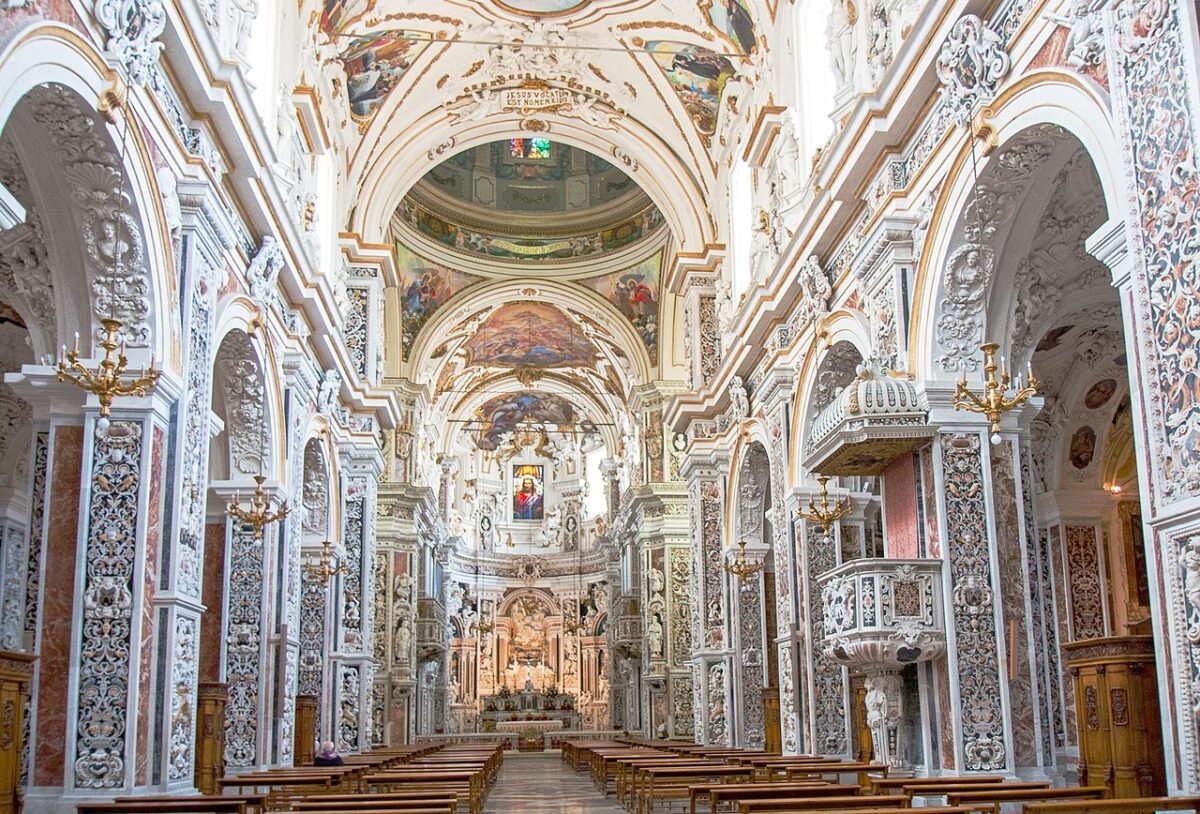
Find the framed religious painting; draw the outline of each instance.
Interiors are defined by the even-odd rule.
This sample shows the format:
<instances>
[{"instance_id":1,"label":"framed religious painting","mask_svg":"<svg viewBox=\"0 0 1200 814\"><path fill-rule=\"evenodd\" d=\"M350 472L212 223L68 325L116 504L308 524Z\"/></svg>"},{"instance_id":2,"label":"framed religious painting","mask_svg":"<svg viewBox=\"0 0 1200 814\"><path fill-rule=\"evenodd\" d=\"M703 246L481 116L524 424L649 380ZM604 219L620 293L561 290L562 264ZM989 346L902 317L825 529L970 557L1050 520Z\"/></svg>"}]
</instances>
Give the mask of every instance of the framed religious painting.
<instances>
[{"instance_id":1,"label":"framed religious painting","mask_svg":"<svg viewBox=\"0 0 1200 814\"><path fill-rule=\"evenodd\" d=\"M517 464L512 466L512 520L542 521L544 517L544 482L543 478L544 470L543 465Z\"/></svg>"}]
</instances>

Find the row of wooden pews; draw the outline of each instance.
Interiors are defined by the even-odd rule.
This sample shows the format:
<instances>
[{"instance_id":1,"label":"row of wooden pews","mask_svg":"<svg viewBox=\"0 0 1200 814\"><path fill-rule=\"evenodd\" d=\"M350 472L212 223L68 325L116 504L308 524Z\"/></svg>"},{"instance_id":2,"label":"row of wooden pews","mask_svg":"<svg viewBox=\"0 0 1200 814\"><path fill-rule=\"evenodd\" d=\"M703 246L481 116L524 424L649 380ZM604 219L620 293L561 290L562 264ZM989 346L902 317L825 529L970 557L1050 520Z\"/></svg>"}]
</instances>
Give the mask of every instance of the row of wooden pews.
<instances>
[{"instance_id":1,"label":"row of wooden pews","mask_svg":"<svg viewBox=\"0 0 1200 814\"><path fill-rule=\"evenodd\" d=\"M1050 781L1018 781L999 774L925 778L889 777L886 766L818 756L781 756L747 750L707 747L677 741L632 739L617 741L578 742L563 745L563 761L576 772L588 771L597 789L606 795L612 793L629 814L656 814L686 800L689 814L891 814L917 805L933 814L999 814L1019 811L1023 814L1148 814L1155 811L1190 810L1200 814L1200 797L1105 800L1106 787L1052 788Z\"/></svg>"},{"instance_id":2,"label":"row of wooden pews","mask_svg":"<svg viewBox=\"0 0 1200 814\"><path fill-rule=\"evenodd\" d=\"M495 781L504 757L501 743L482 744L424 745L375 750L345 758L345 765L333 767L285 767L220 779L221 795L130 797L103 803L81 803L76 814L265 814L269 812L311 812L315 814L480 814L488 790Z\"/></svg>"}]
</instances>

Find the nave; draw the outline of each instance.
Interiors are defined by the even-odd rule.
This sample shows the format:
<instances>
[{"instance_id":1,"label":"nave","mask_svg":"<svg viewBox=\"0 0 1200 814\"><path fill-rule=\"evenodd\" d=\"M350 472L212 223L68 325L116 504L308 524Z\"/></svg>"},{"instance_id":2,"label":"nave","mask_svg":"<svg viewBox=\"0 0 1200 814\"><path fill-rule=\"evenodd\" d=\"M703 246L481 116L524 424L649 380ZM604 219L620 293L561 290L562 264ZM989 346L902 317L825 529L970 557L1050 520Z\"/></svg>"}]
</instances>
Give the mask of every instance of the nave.
<instances>
[{"instance_id":1,"label":"nave","mask_svg":"<svg viewBox=\"0 0 1200 814\"><path fill-rule=\"evenodd\" d=\"M647 814L678 806L690 779L779 780L897 806L906 781L1006 784L969 793L1090 795L1116 800L1200 795L1200 7L1190 0L0 0L0 814L72 814L95 806L255 808L390 802L516 805L528 751L559 744L573 771L621 787L583 800ZM769 773L748 769L758 752L783 762Z\"/></svg>"}]
</instances>

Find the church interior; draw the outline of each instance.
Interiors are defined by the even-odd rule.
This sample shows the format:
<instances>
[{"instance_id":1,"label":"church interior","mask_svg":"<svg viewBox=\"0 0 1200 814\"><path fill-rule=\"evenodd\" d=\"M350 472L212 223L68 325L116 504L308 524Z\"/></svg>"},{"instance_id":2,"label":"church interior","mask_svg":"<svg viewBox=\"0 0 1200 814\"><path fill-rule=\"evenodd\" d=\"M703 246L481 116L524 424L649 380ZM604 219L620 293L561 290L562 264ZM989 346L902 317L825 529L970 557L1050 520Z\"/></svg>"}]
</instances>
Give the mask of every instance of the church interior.
<instances>
[{"instance_id":1,"label":"church interior","mask_svg":"<svg viewBox=\"0 0 1200 814\"><path fill-rule=\"evenodd\" d=\"M649 814L673 811L883 813L921 804L955 814L1135 814L1200 806L1200 4L1186 0L3 0L0 4L0 814L351 812Z\"/></svg>"}]
</instances>

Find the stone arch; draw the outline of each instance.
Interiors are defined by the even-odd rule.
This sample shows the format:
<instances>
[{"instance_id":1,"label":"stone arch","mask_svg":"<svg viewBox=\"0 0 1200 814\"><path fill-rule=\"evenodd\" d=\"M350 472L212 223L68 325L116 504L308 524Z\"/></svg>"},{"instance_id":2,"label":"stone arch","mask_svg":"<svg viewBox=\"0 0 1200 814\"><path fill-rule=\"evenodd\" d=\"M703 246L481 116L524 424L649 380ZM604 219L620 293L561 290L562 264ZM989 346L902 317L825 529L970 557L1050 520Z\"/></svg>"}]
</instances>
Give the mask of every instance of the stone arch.
<instances>
[{"instance_id":1,"label":"stone arch","mask_svg":"<svg viewBox=\"0 0 1200 814\"><path fill-rule=\"evenodd\" d=\"M609 158L637 182L662 212L680 249L697 252L714 240L715 226L701 202L705 200L712 177L698 178L695 171L676 158L676 151L654 131L632 119L622 119L616 134L590 127L577 120L548 115L549 137ZM455 126L440 109L426 114L405 130L412 137L389 140L377 154L364 149L365 157L351 168L351 178L371 178L371 183L357 190L358 202L350 216L350 229L370 241L384 240L391 217L403 197L422 175L429 163L494 140L522 135L524 118L516 114L498 114L465 126ZM387 111L379 111L376 121L387 121Z\"/></svg>"},{"instance_id":2,"label":"stone arch","mask_svg":"<svg viewBox=\"0 0 1200 814\"><path fill-rule=\"evenodd\" d=\"M0 57L0 150L6 183L15 182L17 198L34 214L18 227L20 241L5 250L7 263L16 263L20 290L13 302L29 325L36 358L43 358L79 331L81 355L92 355L100 317L120 318L134 363L153 355L171 360L177 329L171 322L159 320L175 301L170 236L150 156L133 103L110 113L116 123L105 123L106 106L113 101L113 76L102 57L74 33L55 24L38 23L23 31ZM122 208L120 219L112 214Z\"/></svg>"},{"instance_id":3,"label":"stone arch","mask_svg":"<svg viewBox=\"0 0 1200 814\"><path fill-rule=\"evenodd\" d=\"M438 358L447 358L444 354L446 339L467 320L481 323L485 311L491 311L498 303L534 299L552 303L557 307L574 309L591 317L602 327L608 339L618 346L628 362L628 370L622 374L626 381L644 383L650 381L652 366L644 344L630 323L607 301L597 293L582 286L566 282L523 278L502 280L471 287L461 292L440 308L428 324L424 326L413 347L410 359L412 373L419 373Z\"/></svg>"},{"instance_id":4,"label":"stone arch","mask_svg":"<svg viewBox=\"0 0 1200 814\"><path fill-rule=\"evenodd\" d=\"M1018 203L1039 182L1038 166L1054 167L1055 174L1081 148L1094 167L1110 222L1123 222L1128 212L1120 147L1109 112L1093 88L1077 77L1053 71L1042 71L1027 76L1004 92L984 110L983 143L969 142L958 150L950 175L935 206L928 237L918 266L910 343L910 369L921 379L951 379L966 365L969 371L978 368L978 347L990 325L984 325L993 292L1002 289L992 271L1010 236L1019 233L1012 222ZM978 253L977 224L979 212L983 212L984 252ZM978 168L982 205L975 211L974 166ZM1036 194L1049 195L1048 183L1036 189Z\"/></svg>"},{"instance_id":5,"label":"stone arch","mask_svg":"<svg viewBox=\"0 0 1200 814\"><path fill-rule=\"evenodd\" d=\"M237 358L246 359L247 369L253 368L261 380L263 424L261 430L264 440L265 457L262 472L269 480L285 481L287 477L286 431L283 415L283 389L273 347L259 336L261 318L258 306L246 296L236 294L227 296L218 301L214 309L214 324L212 336L213 402L215 408L222 380L217 364L227 340L236 343L229 346L224 359L230 359L229 352L237 350ZM227 458L224 472L230 472ZM248 477L254 474L242 471Z\"/></svg>"}]
</instances>

